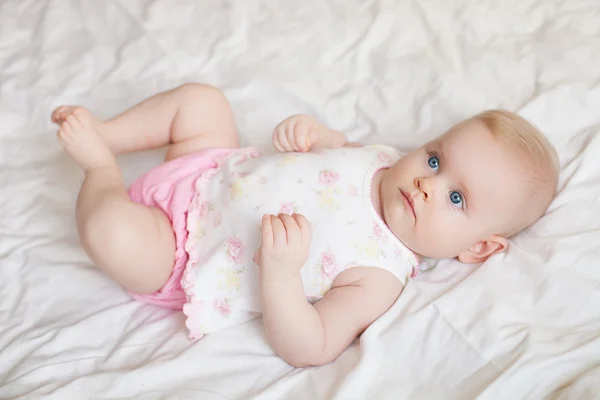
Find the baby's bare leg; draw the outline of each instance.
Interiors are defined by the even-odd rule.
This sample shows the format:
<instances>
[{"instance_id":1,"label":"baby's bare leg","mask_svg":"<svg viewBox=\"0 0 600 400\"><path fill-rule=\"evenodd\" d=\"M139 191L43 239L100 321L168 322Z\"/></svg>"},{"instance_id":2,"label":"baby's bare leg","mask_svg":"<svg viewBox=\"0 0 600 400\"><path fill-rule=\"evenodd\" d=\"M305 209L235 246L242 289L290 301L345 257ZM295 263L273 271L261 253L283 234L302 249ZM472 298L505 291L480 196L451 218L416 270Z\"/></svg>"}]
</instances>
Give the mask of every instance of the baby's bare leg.
<instances>
[{"instance_id":1,"label":"baby's bare leg","mask_svg":"<svg viewBox=\"0 0 600 400\"><path fill-rule=\"evenodd\" d=\"M151 293L162 287L172 272L175 254L175 239L169 219L161 210L134 203L129 198L112 152L116 153L131 152L171 145L167 154L168 160L210 147L238 147L239 143L231 107L223 94L217 89L201 84L186 84L177 88L155 95L108 121L99 121L85 108L74 106L60 106L52 114L52 120L61 126L58 135L65 148L85 171L85 179L79 194L76 212L77 225L82 243L90 257L97 265L117 282L129 290L140 293Z\"/></svg>"},{"instance_id":2,"label":"baby's bare leg","mask_svg":"<svg viewBox=\"0 0 600 400\"><path fill-rule=\"evenodd\" d=\"M162 287L172 272L175 253L175 239L168 217L160 210L133 203L129 198L124 186L115 158L95 128L95 121L88 118L88 114L76 110L63 121L58 132L59 139L65 148L85 172L85 178L77 200L76 215L78 230L82 244L92 260L106 273L126 289L140 293L151 293Z\"/></svg>"},{"instance_id":3,"label":"baby's bare leg","mask_svg":"<svg viewBox=\"0 0 600 400\"><path fill-rule=\"evenodd\" d=\"M188 83L174 89L160 93L147 99L121 114L104 122L97 120L84 108L73 106L60 106L52 113L52 120L60 125L67 117L77 110L80 114L85 115L100 134L110 149L115 153L131 152L171 145L167 154L168 160L210 147L239 147L239 141L232 110L225 96L217 89L207 85L192 83Z\"/></svg>"}]
</instances>

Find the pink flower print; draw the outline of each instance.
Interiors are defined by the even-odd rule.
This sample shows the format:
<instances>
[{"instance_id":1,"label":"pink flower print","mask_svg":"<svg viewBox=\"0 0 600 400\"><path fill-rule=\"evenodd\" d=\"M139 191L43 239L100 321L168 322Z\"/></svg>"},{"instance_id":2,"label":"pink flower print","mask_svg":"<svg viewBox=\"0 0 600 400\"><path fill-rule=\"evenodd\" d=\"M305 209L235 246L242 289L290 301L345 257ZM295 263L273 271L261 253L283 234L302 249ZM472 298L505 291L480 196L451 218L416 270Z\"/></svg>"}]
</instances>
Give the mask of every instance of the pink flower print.
<instances>
[{"instance_id":1,"label":"pink flower print","mask_svg":"<svg viewBox=\"0 0 600 400\"><path fill-rule=\"evenodd\" d=\"M339 174L333 171L327 170L321 170L319 176L319 180L321 184L327 185L331 185L336 183L339 179Z\"/></svg>"},{"instance_id":2,"label":"pink flower print","mask_svg":"<svg viewBox=\"0 0 600 400\"><path fill-rule=\"evenodd\" d=\"M222 316L227 317L228 317L231 311L231 309L229 303L227 299L216 299L213 305L215 310L219 312Z\"/></svg>"},{"instance_id":3,"label":"pink flower print","mask_svg":"<svg viewBox=\"0 0 600 400\"><path fill-rule=\"evenodd\" d=\"M199 205L198 210L198 217L202 219L208 210L208 201L204 201Z\"/></svg>"},{"instance_id":4,"label":"pink flower print","mask_svg":"<svg viewBox=\"0 0 600 400\"><path fill-rule=\"evenodd\" d=\"M233 176L233 177L237 178L242 179L249 175L249 173L247 172L236 172L232 174Z\"/></svg>"},{"instance_id":5,"label":"pink flower print","mask_svg":"<svg viewBox=\"0 0 600 400\"><path fill-rule=\"evenodd\" d=\"M234 262L239 263L241 262L241 258L243 253L243 244L240 239L232 237L228 240L226 246L227 250L227 254Z\"/></svg>"},{"instance_id":6,"label":"pink flower print","mask_svg":"<svg viewBox=\"0 0 600 400\"><path fill-rule=\"evenodd\" d=\"M254 253L253 258L253 262L257 265L259 265L259 255L260 249L257 249Z\"/></svg>"},{"instance_id":7,"label":"pink flower print","mask_svg":"<svg viewBox=\"0 0 600 400\"><path fill-rule=\"evenodd\" d=\"M259 184L263 185L267 183L268 181L268 179L264 176L260 176L259 180Z\"/></svg>"},{"instance_id":8,"label":"pink flower print","mask_svg":"<svg viewBox=\"0 0 600 400\"><path fill-rule=\"evenodd\" d=\"M378 158L382 161L387 164L391 164L392 162L393 161L391 156L387 153L383 151L382 151L378 153Z\"/></svg>"},{"instance_id":9,"label":"pink flower print","mask_svg":"<svg viewBox=\"0 0 600 400\"><path fill-rule=\"evenodd\" d=\"M358 188L355 186L351 184L349 185L348 186L348 194L353 197L359 196L358 195Z\"/></svg>"},{"instance_id":10,"label":"pink flower print","mask_svg":"<svg viewBox=\"0 0 600 400\"><path fill-rule=\"evenodd\" d=\"M381 240L385 240L386 238L386 237L383 230L382 229L378 224L374 223L373 226L373 234L377 239Z\"/></svg>"},{"instance_id":11,"label":"pink flower print","mask_svg":"<svg viewBox=\"0 0 600 400\"><path fill-rule=\"evenodd\" d=\"M294 213L295 212L295 208L294 204L290 201L283 203L280 208L279 213L290 214Z\"/></svg>"},{"instance_id":12,"label":"pink flower print","mask_svg":"<svg viewBox=\"0 0 600 400\"><path fill-rule=\"evenodd\" d=\"M334 279L338 272L339 267L338 266L334 255L328 249L328 251L321 253L321 263L322 273L330 279Z\"/></svg>"}]
</instances>

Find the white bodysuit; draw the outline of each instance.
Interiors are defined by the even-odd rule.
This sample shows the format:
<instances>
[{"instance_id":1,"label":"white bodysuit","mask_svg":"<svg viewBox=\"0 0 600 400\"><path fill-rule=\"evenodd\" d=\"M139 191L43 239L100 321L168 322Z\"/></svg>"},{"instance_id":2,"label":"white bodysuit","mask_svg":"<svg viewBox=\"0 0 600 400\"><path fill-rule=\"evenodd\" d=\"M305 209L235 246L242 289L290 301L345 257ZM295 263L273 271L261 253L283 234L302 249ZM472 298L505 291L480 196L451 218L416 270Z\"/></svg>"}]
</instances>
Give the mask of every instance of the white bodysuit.
<instances>
[{"instance_id":1,"label":"white bodysuit","mask_svg":"<svg viewBox=\"0 0 600 400\"><path fill-rule=\"evenodd\" d=\"M257 261L261 238L261 219L264 214L293 213L303 214L311 224L313 233L308 259L301 270L304 292L311 303L319 300L327 293L337 275L348 268L358 266L382 268L392 273L403 282L418 273L418 261L415 255L395 237L375 211L370 197L372 177L379 169L391 166L401 155L396 149L386 146L368 146L359 148L344 148L306 153L283 153L261 156L253 148L243 149L221 159L218 167L202 175L195 184L196 192L188 212L187 227L189 234L185 247L190 256L181 282L188 300L183 309L192 338L200 338L204 334L246 321L260 315L259 268Z\"/></svg>"}]
</instances>

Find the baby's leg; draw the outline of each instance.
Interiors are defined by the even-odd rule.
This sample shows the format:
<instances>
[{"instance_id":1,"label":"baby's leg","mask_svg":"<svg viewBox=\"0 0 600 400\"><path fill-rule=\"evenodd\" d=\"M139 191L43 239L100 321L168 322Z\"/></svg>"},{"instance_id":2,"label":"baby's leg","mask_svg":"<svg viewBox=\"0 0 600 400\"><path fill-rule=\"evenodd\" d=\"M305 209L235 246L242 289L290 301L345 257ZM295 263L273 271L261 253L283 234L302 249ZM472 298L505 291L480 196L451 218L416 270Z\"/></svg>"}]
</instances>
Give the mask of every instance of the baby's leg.
<instances>
[{"instance_id":1,"label":"baby's leg","mask_svg":"<svg viewBox=\"0 0 600 400\"><path fill-rule=\"evenodd\" d=\"M93 117L90 112L83 108L74 106L60 106L52 113L52 120L60 125L70 114L86 117L114 153L132 152L165 146L171 144L167 154L168 160L207 148L216 147L239 147L239 141L232 110L225 96L217 89L207 85L192 83L188 83L174 89L160 93L147 99L121 114L109 120L102 122Z\"/></svg>"},{"instance_id":2,"label":"baby's leg","mask_svg":"<svg viewBox=\"0 0 600 400\"><path fill-rule=\"evenodd\" d=\"M106 273L126 289L140 293L151 293L162 287L172 272L175 254L175 239L168 217L160 210L133 203L129 198L124 186L115 158L95 128L96 121L88 117L87 113L75 113L65 118L58 132L59 139L65 148L85 172L85 178L77 200L76 215L78 230L83 245L92 260Z\"/></svg>"}]
</instances>

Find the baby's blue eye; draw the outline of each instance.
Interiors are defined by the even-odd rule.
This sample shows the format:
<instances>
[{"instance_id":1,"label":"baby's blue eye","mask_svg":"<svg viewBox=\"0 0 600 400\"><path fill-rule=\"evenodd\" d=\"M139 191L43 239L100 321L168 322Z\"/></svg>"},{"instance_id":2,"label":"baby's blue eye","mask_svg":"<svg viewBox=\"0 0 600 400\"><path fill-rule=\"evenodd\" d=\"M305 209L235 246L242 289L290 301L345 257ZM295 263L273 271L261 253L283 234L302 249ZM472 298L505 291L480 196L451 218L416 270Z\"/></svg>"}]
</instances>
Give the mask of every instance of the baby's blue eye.
<instances>
[{"instance_id":1,"label":"baby's blue eye","mask_svg":"<svg viewBox=\"0 0 600 400\"><path fill-rule=\"evenodd\" d=\"M464 206L463 201L463 197L461 193L457 191L451 191L449 197L450 195L450 200L452 204L460 208L463 208Z\"/></svg>"},{"instance_id":2,"label":"baby's blue eye","mask_svg":"<svg viewBox=\"0 0 600 400\"><path fill-rule=\"evenodd\" d=\"M428 162L429 167L435 172L439 169L439 160L438 156L433 155L429 157Z\"/></svg>"}]
</instances>

